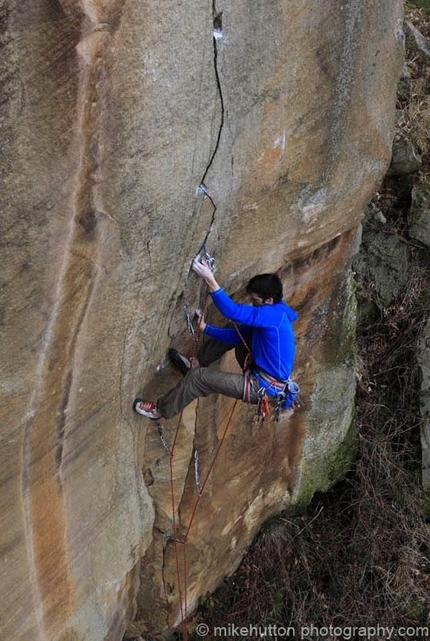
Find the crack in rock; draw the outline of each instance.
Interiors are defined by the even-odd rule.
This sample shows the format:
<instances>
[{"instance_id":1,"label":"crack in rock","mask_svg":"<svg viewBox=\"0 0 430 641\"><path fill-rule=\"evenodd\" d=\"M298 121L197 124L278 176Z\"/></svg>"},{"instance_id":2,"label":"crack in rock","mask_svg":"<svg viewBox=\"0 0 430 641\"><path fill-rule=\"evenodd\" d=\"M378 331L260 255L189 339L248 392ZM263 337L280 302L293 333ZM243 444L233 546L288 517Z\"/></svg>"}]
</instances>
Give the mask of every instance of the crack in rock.
<instances>
[{"instance_id":1,"label":"crack in rock","mask_svg":"<svg viewBox=\"0 0 430 641\"><path fill-rule=\"evenodd\" d=\"M217 12L215 0L213 0L212 6L213 24L213 60L215 77L220 104L221 112L221 117L214 149L209 160L196 193L203 193L210 201L213 207L212 216L204 239L197 254L200 254L206 247L210 233L213 229L215 222L215 217L217 210L217 206L214 200L211 196L205 183L206 178L219 149L221 137L223 132L225 121L225 106L219 70L218 51L218 40L223 39L222 24L222 12Z\"/></svg>"}]
</instances>

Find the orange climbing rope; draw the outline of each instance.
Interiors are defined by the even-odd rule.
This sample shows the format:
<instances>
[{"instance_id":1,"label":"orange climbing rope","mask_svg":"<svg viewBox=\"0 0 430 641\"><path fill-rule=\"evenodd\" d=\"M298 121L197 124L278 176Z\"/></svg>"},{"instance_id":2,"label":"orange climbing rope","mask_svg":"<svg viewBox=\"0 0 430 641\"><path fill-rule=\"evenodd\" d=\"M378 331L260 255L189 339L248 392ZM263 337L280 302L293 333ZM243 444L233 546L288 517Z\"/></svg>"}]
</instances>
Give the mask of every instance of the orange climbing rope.
<instances>
[{"instance_id":1,"label":"orange climbing rope","mask_svg":"<svg viewBox=\"0 0 430 641\"><path fill-rule=\"evenodd\" d=\"M237 333L239 336L243 344L247 351L243 367L243 371L246 371L251 363L252 357L251 351L248 345L239 329L238 325L234 322L233 324Z\"/></svg>"},{"instance_id":2,"label":"orange climbing rope","mask_svg":"<svg viewBox=\"0 0 430 641\"><path fill-rule=\"evenodd\" d=\"M173 461L180 428L182 421L183 411L179 416L172 445L168 447L163 438L161 429L159 430L164 447L168 451L170 459L170 484L172 515L172 536L168 539L174 542L175 558L181 618L182 634L183 641L188 641L188 631L187 627L188 613L188 572L187 543L190 532L195 519L199 503L203 495L204 490L212 473L228 432L238 402L237 398L233 404L220 440L211 463L202 484L196 478L197 494L191 513L188 525L183 538L179 538L178 525L176 513ZM267 397L264 392L260 397L258 408L258 416L263 419L271 413ZM236 323L233 324L247 352L244 363L243 369L244 373L250 364L252 355L249 347L241 333ZM200 323L193 335L193 344L190 356L191 363L194 362L197 347L201 333ZM202 310L202 316L206 314L209 296L207 291ZM182 546L182 572L178 546Z\"/></svg>"},{"instance_id":3,"label":"orange climbing rope","mask_svg":"<svg viewBox=\"0 0 430 641\"><path fill-rule=\"evenodd\" d=\"M195 501L193 507L188 525L183 538L179 538L177 518L176 517L176 508L173 465L174 453L180 426L182 421L182 411L179 417L172 446L170 449L170 485L172 512L172 539L175 549L175 557L179 599L180 603L181 620L183 641L188 641L188 631L187 627L188 611L187 586L188 574L187 542L190 531L194 521L199 503L203 496L203 492L207 484L215 465L229 429L234 412L238 402L236 398L232 407L220 440L209 469L199 490ZM182 571L181 573L181 567L179 551L179 545L183 548Z\"/></svg>"},{"instance_id":4,"label":"orange climbing rope","mask_svg":"<svg viewBox=\"0 0 430 641\"><path fill-rule=\"evenodd\" d=\"M160 427L159 431L164 447L168 451L170 460L170 485L172 516L172 536L168 538L173 542L175 550L175 558L181 619L182 635L183 641L188 641L188 631L187 627L188 613L188 600L187 596L188 586L188 574L187 541L196 516L198 506L206 486L212 473L229 429L238 402L237 398L233 404L220 440L211 463L202 484L197 484L197 495L191 513L188 525L183 538L179 538L178 524L176 514L176 507L173 461L180 428L182 421L183 411L179 416L172 444L169 448L163 439ZM191 363L193 361L201 333L200 324L193 336L193 345L190 356ZM238 333L247 349L246 366L250 356L250 351L240 332L236 326ZM206 313L209 296L209 292L207 292L202 310L203 317ZM180 545L182 549L182 570L179 549Z\"/></svg>"},{"instance_id":5,"label":"orange climbing rope","mask_svg":"<svg viewBox=\"0 0 430 641\"><path fill-rule=\"evenodd\" d=\"M272 413L267 395L263 387L259 391L259 400L257 406L256 420L263 420L267 417L269 419ZM241 340L247 351L243 367L244 372L247 370L251 363L252 358L252 354L250 349L242 334L241 333L237 324L233 323L236 330Z\"/></svg>"}]
</instances>

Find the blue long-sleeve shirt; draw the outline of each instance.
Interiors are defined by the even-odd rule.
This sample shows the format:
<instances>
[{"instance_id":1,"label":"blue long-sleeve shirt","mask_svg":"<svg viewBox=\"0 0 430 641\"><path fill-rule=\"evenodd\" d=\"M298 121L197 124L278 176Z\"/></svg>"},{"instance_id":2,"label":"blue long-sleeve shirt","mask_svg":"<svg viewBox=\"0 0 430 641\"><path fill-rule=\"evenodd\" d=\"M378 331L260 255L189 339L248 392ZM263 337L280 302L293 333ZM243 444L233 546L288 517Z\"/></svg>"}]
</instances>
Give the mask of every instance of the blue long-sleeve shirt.
<instances>
[{"instance_id":1,"label":"blue long-sleeve shirt","mask_svg":"<svg viewBox=\"0 0 430 641\"><path fill-rule=\"evenodd\" d=\"M294 336L292 324L297 318L296 312L282 301L272 304L264 304L260 306L254 306L235 303L221 288L212 293L212 299L217 308L226 318L252 329L247 335L250 340L250 347L253 363L273 377L280 381L287 380L291 372L293 365L295 350ZM237 344L242 340L234 328L219 328L208 324L205 329L205 333L212 338L228 343Z\"/></svg>"}]
</instances>

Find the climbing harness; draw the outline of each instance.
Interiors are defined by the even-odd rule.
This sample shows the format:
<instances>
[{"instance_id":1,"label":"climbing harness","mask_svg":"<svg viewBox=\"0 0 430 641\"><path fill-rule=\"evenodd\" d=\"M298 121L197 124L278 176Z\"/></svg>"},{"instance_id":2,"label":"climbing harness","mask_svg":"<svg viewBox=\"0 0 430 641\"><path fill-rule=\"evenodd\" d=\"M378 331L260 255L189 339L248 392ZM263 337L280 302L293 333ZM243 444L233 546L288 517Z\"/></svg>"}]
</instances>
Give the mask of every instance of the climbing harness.
<instances>
[{"instance_id":1,"label":"climbing harness","mask_svg":"<svg viewBox=\"0 0 430 641\"><path fill-rule=\"evenodd\" d=\"M287 381L279 381L259 368L251 368L252 356L251 351L241 332L237 324L233 323L234 327L247 351L243 367L245 378L243 400L245 402L250 402L251 387L251 383L250 379L252 371L250 370L255 370L256 374L277 392L275 399L275 406L272 414L267 393L266 388L262 386L258 389L258 400L255 418L257 422L264 421L266 417L271 419L276 422L279 422L281 410L285 410L298 405L297 397L300 391L300 386L289 378Z\"/></svg>"},{"instance_id":2,"label":"climbing harness","mask_svg":"<svg viewBox=\"0 0 430 641\"><path fill-rule=\"evenodd\" d=\"M281 411L299 405L297 398L300 392L300 388L298 384L290 378L286 381L279 381L257 367L256 372L261 379L277 393L274 395L275 403L272 419L274 421L279 422ZM263 387L260 389L264 390L267 389ZM261 415L259 411L257 415Z\"/></svg>"},{"instance_id":3,"label":"climbing harness","mask_svg":"<svg viewBox=\"0 0 430 641\"><path fill-rule=\"evenodd\" d=\"M257 367L256 366L255 371L258 375L258 377L266 383L270 387L278 393L281 393L285 391L285 388L288 383L288 380L283 381L279 381L279 380L273 377L263 370Z\"/></svg>"},{"instance_id":4,"label":"climbing harness","mask_svg":"<svg viewBox=\"0 0 430 641\"><path fill-rule=\"evenodd\" d=\"M284 410L299 406L297 398L300 391L300 387L296 382L289 379L282 389L275 395L275 404L272 413L271 411L267 394L266 388L262 387L258 390L259 398L257 409L257 420L264 420L267 415L272 420L279 423L281 411ZM275 387L272 382L270 386Z\"/></svg>"}]
</instances>

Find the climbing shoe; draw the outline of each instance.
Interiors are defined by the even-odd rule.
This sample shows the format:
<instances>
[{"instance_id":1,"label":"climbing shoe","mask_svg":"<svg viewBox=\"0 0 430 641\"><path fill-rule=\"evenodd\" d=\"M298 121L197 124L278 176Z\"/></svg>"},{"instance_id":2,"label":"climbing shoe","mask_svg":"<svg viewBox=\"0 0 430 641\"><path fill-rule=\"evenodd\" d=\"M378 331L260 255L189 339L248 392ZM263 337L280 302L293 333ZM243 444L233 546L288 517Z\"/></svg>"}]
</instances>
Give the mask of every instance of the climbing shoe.
<instances>
[{"instance_id":1,"label":"climbing shoe","mask_svg":"<svg viewBox=\"0 0 430 641\"><path fill-rule=\"evenodd\" d=\"M134 411L141 415L154 420L161 418L161 415L157 408L156 404L152 402L144 402L141 398L136 398L133 404Z\"/></svg>"},{"instance_id":2,"label":"climbing shoe","mask_svg":"<svg viewBox=\"0 0 430 641\"><path fill-rule=\"evenodd\" d=\"M168 356L171 363L178 369L179 369L184 376L190 371L191 367L191 362L177 350L171 347L168 351Z\"/></svg>"}]
</instances>

